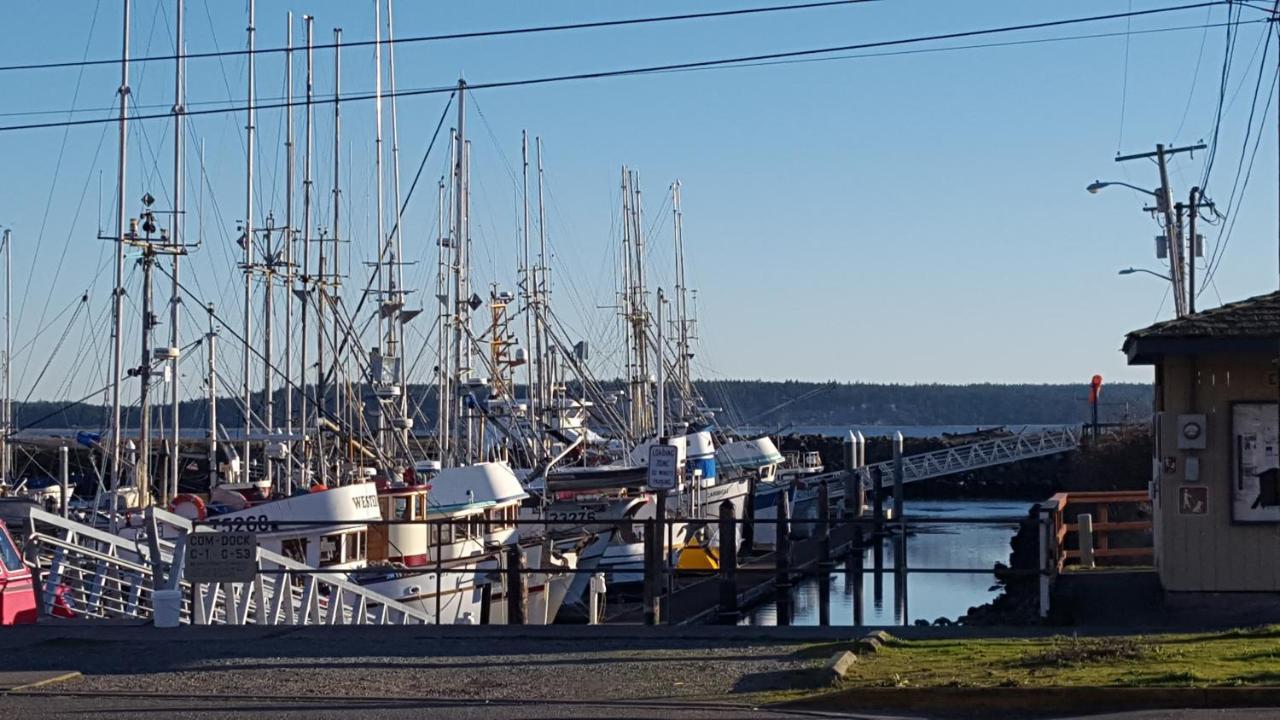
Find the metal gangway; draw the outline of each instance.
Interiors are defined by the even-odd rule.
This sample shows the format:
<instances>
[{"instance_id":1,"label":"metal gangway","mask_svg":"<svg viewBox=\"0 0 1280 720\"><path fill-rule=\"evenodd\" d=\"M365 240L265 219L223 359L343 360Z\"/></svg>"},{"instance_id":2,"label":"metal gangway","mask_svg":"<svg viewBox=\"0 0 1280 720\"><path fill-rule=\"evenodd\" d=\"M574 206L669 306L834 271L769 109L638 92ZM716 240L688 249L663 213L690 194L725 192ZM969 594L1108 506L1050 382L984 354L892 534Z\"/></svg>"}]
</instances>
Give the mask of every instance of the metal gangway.
<instances>
[{"instance_id":1,"label":"metal gangway","mask_svg":"<svg viewBox=\"0 0 1280 720\"><path fill-rule=\"evenodd\" d=\"M45 616L99 619L153 620L155 590L181 591L180 622L189 624L340 625L426 624L429 619L424 613L348 581L341 573L324 573L266 549L258 548L258 570L252 581L241 583L190 583L183 578L186 538L191 532L216 532L210 528L195 530L187 519L154 507L146 510L146 524L132 539L120 536L34 508L28 521L27 560L38 568L41 613Z\"/></svg>"},{"instance_id":2,"label":"metal gangway","mask_svg":"<svg viewBox=\"0 0 1280 720\"><path fill-rule=\"evenodd\" d=\"M978 442L915 455L905 455L902 459L902 483L911 483L1029 459L1070 452L1080 448L1080 435L1073 427L1065 426L1036 432L1002 436ZM893 482L893 459L861 468L863 486L874 487L877 476L885 486Z\"/></svg>"}]
</instances>

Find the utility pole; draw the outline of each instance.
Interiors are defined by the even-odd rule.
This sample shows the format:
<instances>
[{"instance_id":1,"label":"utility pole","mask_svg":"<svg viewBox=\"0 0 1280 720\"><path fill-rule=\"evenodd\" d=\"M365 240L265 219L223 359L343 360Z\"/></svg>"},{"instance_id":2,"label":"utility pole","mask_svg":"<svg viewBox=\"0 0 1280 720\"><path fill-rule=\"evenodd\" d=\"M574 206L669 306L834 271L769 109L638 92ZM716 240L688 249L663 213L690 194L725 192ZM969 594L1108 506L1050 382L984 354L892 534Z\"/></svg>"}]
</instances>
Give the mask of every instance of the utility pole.
<instances>
[{"instance_id":1,"label":"utility pole","mask_svg":"<svg viewBox=\"0 0 1280 720\"><path fill-rule=\"evenodd\" d=\"M1197 294L1196 277L1196 260L1200 245L1197 233L1197 224L1200 196L1200 187L1191 188L1188 206L1188 273L1189 279L1188 310L1190 314L1196 313L1196 298Z\"/></svg>"},{"instance_id":2,"label":"utility pole","mask_svg":"<svg viewBox=\"0 0 1280 720\"><path fill-rule=\"evenodd\" d=\"M1157 203L1154 211L1160 212L1163 216L1170 273L1176 317L1186 316L1188 306L1182 253L1183 249L1182 239L1179 231L1172 191L1168 178L1167 161L1170 156L1205 149L1204 144L1172 148L1167 148L1162 144L1157 144L1154 152L1127 155L1115 158L1117 162L1155 158L1159 169L1161 185L1157 192Z\"/></svg>"}]
</instances>

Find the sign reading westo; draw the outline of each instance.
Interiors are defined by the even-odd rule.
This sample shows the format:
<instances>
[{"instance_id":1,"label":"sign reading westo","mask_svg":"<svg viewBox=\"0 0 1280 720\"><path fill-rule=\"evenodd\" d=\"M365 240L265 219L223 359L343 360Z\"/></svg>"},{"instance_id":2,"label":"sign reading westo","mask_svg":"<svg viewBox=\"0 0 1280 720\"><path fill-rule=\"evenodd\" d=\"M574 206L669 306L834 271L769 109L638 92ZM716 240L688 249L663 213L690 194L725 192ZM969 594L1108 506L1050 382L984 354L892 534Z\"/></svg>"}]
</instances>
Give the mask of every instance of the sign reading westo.
<instances>
[{"instance_id":1,"label":"sign reading westo","mask_svg":"<svg viewBox=\"0 0 1280 720\"><path fill-rule=\"evenodd\" d=\"M194 532L188 534L185 555L184 578L189 582L248 582L253 580L257 572L258 539L255 533L230 531L232 532Z\"/></svg>"}]
</instances>

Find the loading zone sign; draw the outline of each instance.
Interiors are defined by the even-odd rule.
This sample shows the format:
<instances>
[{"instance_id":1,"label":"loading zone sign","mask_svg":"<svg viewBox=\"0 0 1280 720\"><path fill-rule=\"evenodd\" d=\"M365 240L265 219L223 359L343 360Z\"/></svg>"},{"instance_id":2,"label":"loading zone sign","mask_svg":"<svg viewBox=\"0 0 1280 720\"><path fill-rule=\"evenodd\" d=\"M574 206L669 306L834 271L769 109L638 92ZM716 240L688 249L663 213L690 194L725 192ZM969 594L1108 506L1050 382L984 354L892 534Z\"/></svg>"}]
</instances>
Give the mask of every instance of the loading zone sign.
<instances>
[{"instance_id":1,"label":"loading zone sign","mask_svg":"<svg viewBox=\"0 0 1280 720\"><path fill-rule=\"evenodd\" d=\"M647 481L650 488L656 490L670 490L675 488L677 484L678 447L671 445L654 445L649 448L648 463L648 477Z\"/></svg>"},{"instance_id":2,"label":"loading zone sign","mask_svg":"<svg viewBox=\"0 0 1280 720\"><path fill-rule=\"evenodd\" d=\"M255 532L195 532L187 534L187 542L184 572L184 578L189 582L215 583L220 582L249 582L253 580L258 570L257 556L258 542Z\"/></svg>"}]
</instances>

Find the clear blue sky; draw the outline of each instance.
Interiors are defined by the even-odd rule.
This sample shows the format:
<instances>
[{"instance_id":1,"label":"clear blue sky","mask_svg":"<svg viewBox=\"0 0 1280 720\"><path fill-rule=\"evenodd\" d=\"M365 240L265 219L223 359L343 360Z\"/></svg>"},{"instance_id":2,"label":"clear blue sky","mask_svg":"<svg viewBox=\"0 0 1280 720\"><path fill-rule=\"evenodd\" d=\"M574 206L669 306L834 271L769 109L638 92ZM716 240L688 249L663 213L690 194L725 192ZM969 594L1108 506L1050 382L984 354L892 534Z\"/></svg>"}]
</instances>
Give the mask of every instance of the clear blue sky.
<instances>
[{"instance_id":1,"label":"clear blue sky","mask_svg":"<svg viewBox=\"0 0 1280 720\"><path fill-rule=\"evenodd\" d=\"M597 362L608 361L615 320L594 306L611 303L620 165L638 168L650 213L655 284L671 285L670 216L659 208L673 179L683 184L687 254L702 327L698 374L715 377L912 382L1084 381L1096 371L1111 379L1148 380L1149 368L1127 368L1119 349L1124 333L1172 314L1163 283L1149 276L1117 277L1118 268L1158 267L1143 196L1115 187L1093 196L1083 190L1095 177L1157 186L1154 165L1113 163L1114 154L1207 139L1212 129L1225 30L1218 28L1013 46L666 74L477 92L471 116L477 276L510 285L516 251L520 129L544 137L557 306L573 327L597 340ZM0 219L15 231L15 291L20 297L15 365L18 396L66 397L105 382L110 249L94 235L113 224L115 126L1 133ZM1173 1L885 0L877 3L758 16L403 46L396 56L401 89L487 81L828 46L1164 6ZM200 194L191 142L188 233L203 221L206 246L188 261L190 282L232 318L240 313L234 225L243 214L243 115L194 118L191 135L205 142L208 189ZM767 4L740 0L714 3L397 3L398 37ZM15 4L8 5L0 64L119 55L120 1ZM1215 285L1201 299L1201 306L1269 291L1277 286L1275 116L1271 114ZM110 116L119 68L0 73L6 113L93 108L77 117ZM372 103L344 105L344 162L351 267L372 253ZM1210 193L1225 207L1237 167L1265 24L1241 29ZM283 45L286 10L294 11L299 45L303 12L316 16L317 43L341 25L348 41L373 38L373 2L264 0L258 4L258 47ZM405 221L409 276L431 297L436 180L446 165L443 142L432 158ZM164 120L134 124L130 140L129 203L149 189L167 208L171 125ZM188 49L243 48L245 2L188 0ZM1224 21L1225 7L927 46L931 47L1182 26ZM259 115L258 206L283 217L282 119L279 111ZM399 102L401 161L406 190L444 105L443 95ZM189 67L189 104L244 99L244 60L193 60ZM168 54L172 46L173 2L135 1L134 55ZM170 63L133 66L133 95L141 109L164 113L173 101ZM317 109L317 188L325 204L331 184L330 109ZM373 90L372 48L344 53L344 90ZM279 58L259 61L259 96L265 100L283 93ZM1204 157L1176 160L1172 178L1180 199L1202 174ZM331 51L317 52L317 93L331 93ZM194 356L183 367L185 393L198 394L202 360ZM85 314L68 326L75 299L87 288L92 296ZM36 378L65 330L68 336L45 378ZM234 379L238 353L229 347L220 361ZM4 117L7 122L66 118L57 114ZM130 317L129 358L135 354L137 322ZM1216 226L1205 231L1209 251L1220 240Z\"/></svg>"}]
</instances>

